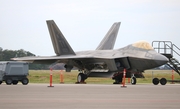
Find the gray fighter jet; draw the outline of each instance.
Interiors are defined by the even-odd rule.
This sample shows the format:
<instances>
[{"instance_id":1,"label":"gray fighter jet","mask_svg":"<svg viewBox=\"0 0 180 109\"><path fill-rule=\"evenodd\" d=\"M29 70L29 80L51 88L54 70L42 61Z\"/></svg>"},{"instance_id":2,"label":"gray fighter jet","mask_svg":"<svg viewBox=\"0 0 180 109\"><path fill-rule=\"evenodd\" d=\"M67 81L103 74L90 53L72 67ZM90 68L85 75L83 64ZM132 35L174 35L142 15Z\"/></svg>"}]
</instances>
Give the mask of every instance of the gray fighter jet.
<instances>
[{"instance_id":1,"label":"gray fighter jet","mask_svg":"<svg viewBox=\"0 0 180 109\"><path fill-rule=\"evenodd\" d=\"M119 49L113 49L114 45L118 32L120 24L120 22L118 22L114 23L103 39L99 45L96 49L97 50L86 51L74 52L73 50L53 20L48 20L47 23L52 42L56 56L46 56L28 57L24 57L14 58L11 60L21 61L25 61L33 63L64 63L64 66L66 70L66 72L70 72L74 66L75 67L79 69L79 73L77 77L77 82L83 82L89 77L112 77L116 81L113 83L118 83L122 82L123 73L122 75L122 73L125 68L127 72L127 73L126 77L130 77L132 78L131 82L132 84L136 84L136 77L143 77L142 72L145 70L153 68L158 67L167 63L168 59L164 56L158 53L154 50L150 44L144 41L137 42L135 43Z\"/></svg>"}]
</instances>

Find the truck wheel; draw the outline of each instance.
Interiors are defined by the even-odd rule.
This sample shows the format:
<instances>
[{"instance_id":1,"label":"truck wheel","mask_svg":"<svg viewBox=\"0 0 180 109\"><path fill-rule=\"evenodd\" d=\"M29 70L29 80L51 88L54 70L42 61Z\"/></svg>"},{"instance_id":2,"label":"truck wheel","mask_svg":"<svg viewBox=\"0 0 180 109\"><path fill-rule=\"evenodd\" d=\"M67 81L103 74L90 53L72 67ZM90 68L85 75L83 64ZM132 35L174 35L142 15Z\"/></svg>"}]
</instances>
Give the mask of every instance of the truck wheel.
<instances>
[{"instance_id":1,"label":"truck wheel","mask_svg":"<svg viewBox=\"0 0 180 109\"><path fill-rule=\"evenodd\" d=\"M152 82L154 85L158 85L159 83L159 79L158 78L154 78L152 81Z\"/></svg>"},{"instance_id":2,"label":"truck wheel","mask_svg":"<svg viewBox=\"0 0 180 109\"><path fill-rule=\"evenodd\" d=\"M11 82L14 84L12 85L17 85L19 83L17 82L19 81L15 80Z\"/></svg>"},{"instance_id":3,"label":"truck wheel","mask_svg":"<svg viewBox=\"0 0 180 109\"><path fill-rule=\"evenodd\" d=\"M21 82L22 82L23 85L27 85L29 82L28 78L23 78Z\"/></svg>"},{"instance_id":4,"label":"truck wheel","mask_svg":"<svg viewBox=\"0 0 180 109\"><path fill-rule=\"evenodd\" d=\"M0 81L0 86L2 83L2 81Z\"/></svg>"},{"instance_id":5,"label":"truck wheel","mask_svg":"<svg viewBox=\"0 0 180 109\"><path fill-rule=\"evenodd\" d=\"M5 81L7 85L11 85L12 83L12 79L11 78L7 78Z\"/></svg>"},{"instance_id":6,"label":"truck wheel","mask_svg":"<svg viewBox=\"0 0 180 109\"><path fill-rule=\"evenodd\" d=\"M161 85L166 85L167 81L165 78L161 78L160 81Z\"/></svg>"}]
</instances>

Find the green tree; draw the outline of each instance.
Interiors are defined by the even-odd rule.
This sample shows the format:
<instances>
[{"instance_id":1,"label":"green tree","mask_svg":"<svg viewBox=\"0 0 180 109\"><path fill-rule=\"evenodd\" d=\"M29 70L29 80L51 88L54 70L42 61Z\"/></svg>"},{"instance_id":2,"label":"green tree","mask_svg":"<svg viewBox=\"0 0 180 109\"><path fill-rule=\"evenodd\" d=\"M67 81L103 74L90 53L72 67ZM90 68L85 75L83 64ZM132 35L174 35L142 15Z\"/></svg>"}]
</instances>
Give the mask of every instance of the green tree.
<instances>
[{"instance_id":1,"label":"green tree","mask_svg":"<svg viewBox=\"0 0 180 109\"><path fill-rule=\"evenodd\" d=\"M2 60L3 61L10 61L12 57L13 58L14 58L16 54L16 52L12 50L6 50L8 49L4 50L3 49Z\"/></svg>"},{"instance_id":2,"label":"green tree","mask_svg":"<svg viewBox=\"0 0 180 109\"><path fill-rule=\"evenodd\" d=\"M3 58L3 50L0 46L0 60L4 59Z\"/></svg>"},{"instance_id":3,"label":"green tree","mask_svg":"<svg viewBox=\"0 0 180 109\"><path fill-rule=\"evenodd\" d=\"M22 50L24 49L16 50L7 50L9 49L3 50L2 46L1 48L0 46L0 61L11 61L11 58L19 57L34 56L36 56L34 54L28 51ZM30 63L29 65L29 69L40 70L45 69L49 69L49 64L36 64Z\"/></svg>"}]
</instances>

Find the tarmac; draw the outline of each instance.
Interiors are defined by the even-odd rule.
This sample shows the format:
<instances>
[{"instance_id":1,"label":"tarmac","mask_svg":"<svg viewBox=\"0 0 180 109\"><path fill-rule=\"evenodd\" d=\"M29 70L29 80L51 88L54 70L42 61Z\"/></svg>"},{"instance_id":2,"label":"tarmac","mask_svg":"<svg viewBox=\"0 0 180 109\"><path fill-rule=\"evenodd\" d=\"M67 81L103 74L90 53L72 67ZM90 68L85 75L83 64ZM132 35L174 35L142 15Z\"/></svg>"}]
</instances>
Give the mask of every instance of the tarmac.
<instances>
[{"instance_id":1,"label":"tarmac","mask_svg":"<svg viewBox=\"0 0 180 109\"><path fill-rule=\"evenodd\" d=\"M23 85L19 83L18 85L7 85L3 83L0 87L0 108L3 109L180 109L180 84L168 84L164 86L160 85L145 84L129 85L125 88L121 88L122 85L111 85L89 84L53 84L54 87L46 87L50 84L33 84Z\"/></svg>"}]
</instances>

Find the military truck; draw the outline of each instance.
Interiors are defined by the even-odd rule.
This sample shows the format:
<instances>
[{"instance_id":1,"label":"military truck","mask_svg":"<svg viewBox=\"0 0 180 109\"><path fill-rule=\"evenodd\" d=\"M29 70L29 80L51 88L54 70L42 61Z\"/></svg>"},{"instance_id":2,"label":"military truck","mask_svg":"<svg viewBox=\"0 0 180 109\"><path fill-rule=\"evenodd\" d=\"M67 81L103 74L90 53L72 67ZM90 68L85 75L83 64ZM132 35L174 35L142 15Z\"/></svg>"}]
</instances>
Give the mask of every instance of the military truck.
<instances>
[{"instance_id":1,"label":"military truck","mask_svg":"<svg viewBox=\"0 0 180 109\"><path fill-rule=\"evenodd\" d=\"M16 85L19 83L17 82L22 82L23 85L27 85L29 82L28 78L27 77L29 73L28 72L29 68L29 64L27 62L23 62L9 61L0 61L0 85L4 80L6 84L9 85L14 84L12 85Z\"/></svg>"}]
</instances>

